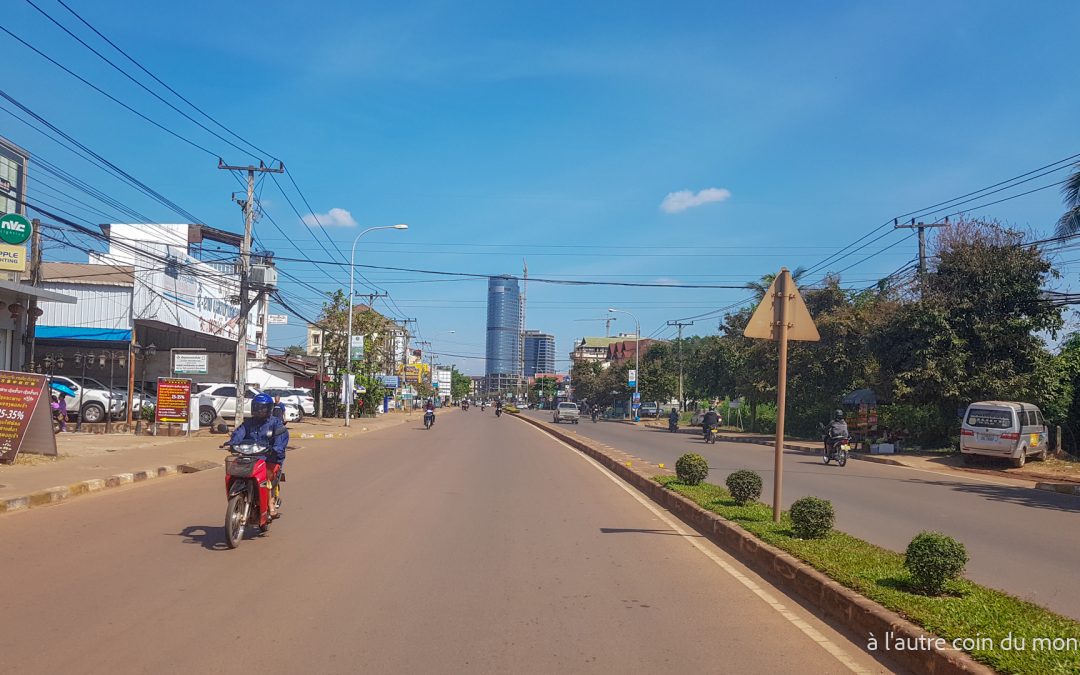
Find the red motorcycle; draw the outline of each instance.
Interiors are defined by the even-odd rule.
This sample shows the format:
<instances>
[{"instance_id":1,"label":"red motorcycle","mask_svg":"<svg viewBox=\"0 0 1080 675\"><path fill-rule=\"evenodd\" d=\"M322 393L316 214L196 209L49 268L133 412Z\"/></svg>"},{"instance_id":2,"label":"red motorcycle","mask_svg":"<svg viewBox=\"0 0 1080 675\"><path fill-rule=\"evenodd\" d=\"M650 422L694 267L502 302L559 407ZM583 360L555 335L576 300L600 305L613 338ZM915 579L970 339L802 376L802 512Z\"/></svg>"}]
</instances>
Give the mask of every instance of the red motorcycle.
<instances>
[{"instance_id":1,"label":"red motorcycle","mask_svg":"<svg viewBox=\"0 0 1080 675\"><path fill-rule=\"evenodd\" d=\"M252 443L228 446L231 454L226 460L226 489L228 500L225 522L228 548L236 548L243 539L246 526L257 527L261 533L266 533L272 521L270 514L270 502L274 499L275 510L281 506L280 486L280 475L269 481L265 456L269 449Z\"/></svg>"}]
</instances>

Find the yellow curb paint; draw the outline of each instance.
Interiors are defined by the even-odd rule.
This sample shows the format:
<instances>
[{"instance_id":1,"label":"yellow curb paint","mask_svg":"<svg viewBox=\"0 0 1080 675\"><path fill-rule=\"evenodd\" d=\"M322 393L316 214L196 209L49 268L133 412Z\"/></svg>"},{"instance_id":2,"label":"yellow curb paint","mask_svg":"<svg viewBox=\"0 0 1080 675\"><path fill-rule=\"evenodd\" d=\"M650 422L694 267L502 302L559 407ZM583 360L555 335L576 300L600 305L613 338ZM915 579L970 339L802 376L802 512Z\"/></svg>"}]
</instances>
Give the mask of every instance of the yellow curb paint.
<instances>
[{"instance_id":1,"label":"yellow curb paint","mask_svg":"<svg viewBox=\"0 0 1080 675\"><path fill-rule=\"evenodd\" d=\"M658 467L662 469L665 468L665 464L664 463L660 463L659 465L658 463Z\"/></svg>"}]
</instances>

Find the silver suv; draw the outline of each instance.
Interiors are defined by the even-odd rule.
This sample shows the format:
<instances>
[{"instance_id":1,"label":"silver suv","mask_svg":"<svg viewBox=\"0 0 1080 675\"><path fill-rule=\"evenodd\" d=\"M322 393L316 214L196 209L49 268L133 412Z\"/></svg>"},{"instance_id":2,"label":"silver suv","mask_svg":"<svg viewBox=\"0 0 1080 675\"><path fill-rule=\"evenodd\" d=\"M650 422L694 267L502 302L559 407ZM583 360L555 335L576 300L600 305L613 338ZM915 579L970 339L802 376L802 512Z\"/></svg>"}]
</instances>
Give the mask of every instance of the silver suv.
<instances>
[{"instance_id":1,"label":"silver suv","mask_svg":"<svg viewBox=\"0 0 1080 675\"><path fill-rule=\"evenodd\" d=\"M69 417L81 415L82 422L99 423L105 421L106 410L111 410L111 416L115 419L126 415L126 392L114 387L111 394L108 388L96 379L89 377L68 377L55 375L50 378L51 382L64 386L75 392L73 399L68 405L69 411Z\"/></svg>"}]
</instances>

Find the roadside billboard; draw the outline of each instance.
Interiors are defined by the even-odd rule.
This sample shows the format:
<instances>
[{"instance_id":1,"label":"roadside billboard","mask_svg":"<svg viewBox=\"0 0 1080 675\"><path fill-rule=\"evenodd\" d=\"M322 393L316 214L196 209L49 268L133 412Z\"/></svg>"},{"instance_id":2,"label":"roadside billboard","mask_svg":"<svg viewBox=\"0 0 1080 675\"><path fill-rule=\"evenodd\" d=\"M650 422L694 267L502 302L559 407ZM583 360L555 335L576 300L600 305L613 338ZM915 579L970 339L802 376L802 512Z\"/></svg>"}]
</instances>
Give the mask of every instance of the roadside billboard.
<instances>
[{"instance_id":1,"label":"roadside billboard","mask_svg":"<svg viewBox=\"0 0 1080 675\"><path fill-rule=\"evenodd\" d=\"M0 370L0 462L9 464L14 462L20 451L46 455L57 455L47 378L41 375Z\"/></svg>"},{"instance_id":2,"label":"roadside billboard","mask_svg":"<svg viewBox=\"0 0 1080 675\"><path fill-rule=\"evenodd\" d=\"M155 414L156 423L188 423L190 415L192 381L188 379L159 377L157 381L157 394Z\"/></svg>"}]
</instances>

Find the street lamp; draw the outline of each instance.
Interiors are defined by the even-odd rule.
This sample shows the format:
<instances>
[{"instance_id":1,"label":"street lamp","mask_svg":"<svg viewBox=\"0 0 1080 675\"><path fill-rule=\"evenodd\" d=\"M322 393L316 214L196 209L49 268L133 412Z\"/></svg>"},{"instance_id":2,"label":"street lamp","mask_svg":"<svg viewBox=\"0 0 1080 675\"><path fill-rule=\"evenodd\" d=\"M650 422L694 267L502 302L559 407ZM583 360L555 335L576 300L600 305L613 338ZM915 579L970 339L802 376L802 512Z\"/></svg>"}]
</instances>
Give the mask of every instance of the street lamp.
<instances>
[{"instance_id":1,"label":"street lamp","mask_svg":"<svg viewBox=\"0 0 1080 675\"><path fill-rule=\"evenodd\" d=\"M407 230L409 225L402 223L390 226L381 226L369 228L361 232L355 237L352 245L350 261L350 290L348 300L348 322L346 350L347 350L345 417L345 426L350 426L351 401L353 396L352 377L352 360L351 356L353 331L353 303L355 268L355 255L357 242L363 236L369 232L388 229L401 230Z\"/></svg>"},{"instance_id":2,"label":"street lamp","mask_svg":"<svg viewBox=\"0 0 1080 675\"><path fill-rule=\"evenodd\" d=\"M156 345L152 343L144 347L137 343L134 346L135 353L142 356L142 361L140 383L140 389L143 393L140 397L140 408L137 412L138 417L136 421L135 430L136 435L141 434L143 430L142 407L146 404L145 395L147 390L146 386L146 369L149 358L154 356L157 350ZM131 401L129 401L129 407L135 415L134 406L134 401L135 395L133 391L133 396Z\"/></svg>"},{"instance_id":3,"label":"street lamp","mask_svg":"<svg viewBox=\"0 0 1080 675\"><path fill-rule=\"evenodd\" d=\"M624 313L632 317L635 322L635 362L634 397L635 401L639 399L639 388L640 370L639 366L640 348L640 323L635 315L627 311L613 308L608 308L608 313ZM636 409L634 412L634 420L637 421L639 420ZM633 408L633 400L630 408Z\"/></svg>"}]
</instances>

